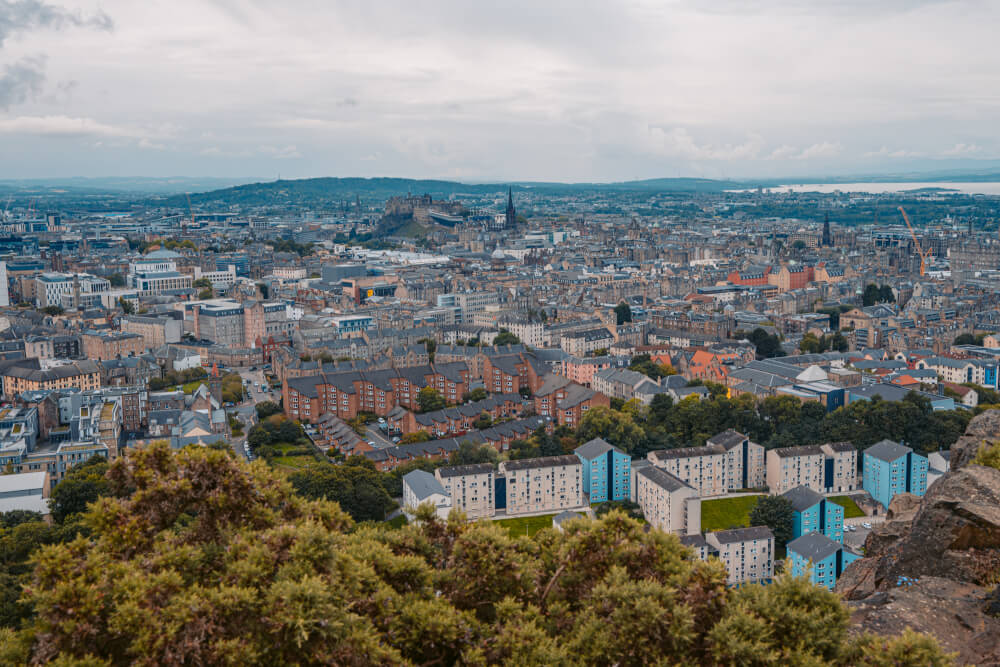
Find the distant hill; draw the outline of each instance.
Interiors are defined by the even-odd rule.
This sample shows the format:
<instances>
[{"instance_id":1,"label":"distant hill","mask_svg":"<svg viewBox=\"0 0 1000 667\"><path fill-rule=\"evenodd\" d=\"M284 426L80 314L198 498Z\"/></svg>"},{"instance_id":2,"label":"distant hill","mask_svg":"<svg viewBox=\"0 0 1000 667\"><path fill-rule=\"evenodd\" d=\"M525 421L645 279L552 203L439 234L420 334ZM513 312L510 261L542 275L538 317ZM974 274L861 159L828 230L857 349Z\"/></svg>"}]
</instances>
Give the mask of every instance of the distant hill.
<instances>
[{"instance_id":1,"label":"distant hill","mask_svg":"<svg viewBox=\"0 0 1000 667\"><path fill-rule=\"evenodd\" d=\"M245 206L328 205L331 201L352 200L356 197L381 200L409 194L429 194L436 198L467 195L485 195L501 192L511 187L516 191L548 192L554 194L588 191L634 191L713 192L736 188L755 187L755 183L690 178L656 179L615 183L561 183L539 182L485 183L467 183L439 180L424 180L397 178L343 178L325 177L244 184L190 195L192 204L233 204ZM166 198L166 205L183 207L188 202L183 194Z\"/></svg>"}]
</instances>

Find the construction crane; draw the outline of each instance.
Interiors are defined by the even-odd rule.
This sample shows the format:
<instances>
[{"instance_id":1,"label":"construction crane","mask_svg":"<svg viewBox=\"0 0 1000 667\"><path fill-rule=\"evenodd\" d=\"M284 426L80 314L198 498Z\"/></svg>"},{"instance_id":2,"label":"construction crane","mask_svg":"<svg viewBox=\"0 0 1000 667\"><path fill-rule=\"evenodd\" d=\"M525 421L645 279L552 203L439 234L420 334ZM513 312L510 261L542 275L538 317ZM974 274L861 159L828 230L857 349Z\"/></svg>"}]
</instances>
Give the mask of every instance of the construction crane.
<instances>
[{"instance_id":1,"label":"construction crane","mask_svg":"<svg viewBox=\"0 0 1000 667\"><path fill-rule=\"evenodd\" d=\"M927 255L921 247L918 240L909 218L905 210L901 205L898 209L902 215L908 229L911 234L915 247L920 258L920 276L922 277L926 274Z\"/></svg>"}]
</instances>

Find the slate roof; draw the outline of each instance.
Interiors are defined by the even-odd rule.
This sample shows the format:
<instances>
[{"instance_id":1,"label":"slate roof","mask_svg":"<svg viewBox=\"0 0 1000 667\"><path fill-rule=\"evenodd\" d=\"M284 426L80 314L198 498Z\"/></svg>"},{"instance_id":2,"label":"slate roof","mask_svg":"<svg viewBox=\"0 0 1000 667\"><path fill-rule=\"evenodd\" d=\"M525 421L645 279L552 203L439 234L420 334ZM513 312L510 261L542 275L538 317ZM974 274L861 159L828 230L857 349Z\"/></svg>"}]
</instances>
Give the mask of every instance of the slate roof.
<instances>
[{"instance_id":1,"label":"slate roof","mask_svg":"<svg viewBox=\"0 0 1000 667\"><path fill-rule=\"evenodd\" d=\"M747 440L747 436L733 430L729 429L710 438L705 443L709 445L720 445L728 450L741 445L743 441Z\"/></svg>"},{"instance_id":2,"label":"slate roof","mask_svg":"<svg viewBox=\"0 0 1000 667\"><path fill-rule=\"evenodd\" d=\"M434 494L448 495L441 484L432 473L421 470L414 470L403 476L402 480L404 484L411 489L418 500L422 501Z\"/></svg>"},{"instance_id":3,"label":"slate roof","mask_svg":"<svg viewBox=\"0 0 1000 667\"><path fill-rule=\"evenodd\" d=\"M823 496L806 486L802 485L785 492L782 496L790 501L794 509L799 512L805 511L819 503L823 500Z\"/></svg>"},{"instance_id":4,"label":"slate roof","mask_svg":"<svg viewBox=\"0 0 1000 667\"><path fill-rule=\"evenodd\" d=\"M592 460L608 452L613 450L617 452L622 453L619 449L611 445L601 438L596 438L574 449L574 453L579 456L588 460Z\"/></svg>"},{"instance_id":5,"label":"slate roof","mask_svg":"<svg viewBox=\"0 0 1000 667\"><path fill-rule=\"evenodd\" d=\"M693 488L673 475L659 468L652 466L648 466L638 470L637 474L642 476L669 492L672 492L686 488L691 489Z\"/></svg>"},{"instance_id":6,"label":"slate roof","mask_svg":"<svg viewBox=\"0 0 1000 667\"><path fill-rule=\"evenodd\" d=\"M718 531L711 533L720 544L736 543L741 542L755 540L773 539L773 534L770 528L766 526L757 526L753 527L749 527Z\"/></svg>"},{"instance_id":7,"label":"slate roof","mask_svg":"<svg viewBox=\"0 0 1000 667\"><path fill-rule=\"evenodd\" d=\"M864 451L864 454L888 462L894 461L913 451L912 449L899 443L886 439L871 446Z\"/></svg>"},{"instance_id":8,"label":"slate roof","mask_svg":"<svg viewBox=\"0 0 1000 667\"><path fill-rule=\"evenodd\" d=\"M493 473L494 469L493 464L489 463L477 464L443 467L438 469L439 474L443 477L450 477L472 475L488 474Z\"/></svg>"},{"instance_id":9,"label":"slate roof","mask_svg":"<svg viewBox=\"0 0 1000 667\"><path fill-rule=\"evenodd\" d=\"M815 563L823 560L834 554L841 548L841 544L818 532L810 532L787 543L787 551L795 553L802 557Z\"/></svg>"},{"instance_id":10,"label":"slate roof","mask_svg":"<svg viewBox=\"0 0 1000 667\"><path fill-rule=\"evenodd\" d=\"M504 463L504 470L509 471L532 469L547 467L574 465L581 465L580 459L574 455L563 455L559 456L554 456L508 461Z\"/></svg>"}]
</instances>

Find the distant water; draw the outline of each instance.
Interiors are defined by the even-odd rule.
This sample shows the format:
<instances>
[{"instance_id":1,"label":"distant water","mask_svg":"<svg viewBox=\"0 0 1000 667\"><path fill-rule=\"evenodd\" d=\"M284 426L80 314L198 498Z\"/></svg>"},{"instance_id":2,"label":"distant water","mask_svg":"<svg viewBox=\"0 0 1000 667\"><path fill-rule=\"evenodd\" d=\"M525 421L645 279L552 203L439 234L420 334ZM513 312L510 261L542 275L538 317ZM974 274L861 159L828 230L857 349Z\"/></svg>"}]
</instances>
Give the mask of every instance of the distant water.
<instances>
[{"instance_id":1,"label":"distant water","mask_svg":"<svg viewBox=\"0 0 1000 667\"><path fill-rule=\"evenodd\" d=\"M1000 195L1000 182L976 182L972 183L958 182L904 182L900 183L837 183L815 184L790 184L766 188L773 192L779 193L796 192L808 192L831 193L838 191L876 194L900 192L931 188L943 190L948 192L968 194Z\"/></svg>"}]
</instances>

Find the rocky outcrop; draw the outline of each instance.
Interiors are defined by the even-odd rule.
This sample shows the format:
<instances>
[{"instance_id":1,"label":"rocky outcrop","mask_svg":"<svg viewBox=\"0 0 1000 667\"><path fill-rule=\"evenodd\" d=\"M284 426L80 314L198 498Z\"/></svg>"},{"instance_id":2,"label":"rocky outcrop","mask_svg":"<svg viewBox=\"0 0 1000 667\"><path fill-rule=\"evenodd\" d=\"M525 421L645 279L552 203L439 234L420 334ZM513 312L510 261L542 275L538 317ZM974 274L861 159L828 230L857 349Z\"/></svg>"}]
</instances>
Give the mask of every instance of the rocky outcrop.
<instances>
[{"instance_id":1,"label":"rocky outcrop","mask_svg":"<svg viewBox=\"0 0 1000 667\"><path fill-rule=\"evenodd\" d=\"M956 471L970 464L981 446L985 443L992 443L1000 441L1000 410L990 410L979 415L970 421L964 435L951 446L950 470Z\"/></svg>"},{"instance_id":2,"label":"rocky outcrop","mask_svg":"<svg viewBox=\"0 0 1000 667\"><path fill-rule=\"evenodd\" d=\"M894 498L886 514L886 522L870 532L865 544L865 557L852 563L838 580L836 589L852 604L852 619L859 628L885 634L896 634L908 627L934 635L947 650L958 651L960 664L1000 665L1000 563L1000 469L970 464L982 443L1000 441L1000 411L991 411L972 420L958 450L952 447L952 470L935 482L921 499L906 493Z\"/></svg>"},{"instance_id":3,"label":"rocky outcrop","mask_svg":"<svg viewBox=\"0 0 1000 667\"><path fill-rule=\"evenodd\" d=\"M938 577L925 577L918 582L873 594L863 601L852 604L852 623L857 631L868 631L883 635L898 635L908 628L934 636L946 651L958 653L956 664L1000 665L1000 619L983 613L988 601L983 588Z\"/></svg>"},{"instance_id":4,"label":"rocky outcrop","mask_svg":"<svg viewBox=\"0 0 1000 667\"><path fill-rule=\"evenodd\" d=\"M944 575L955 581L977 584L991 584L1000 570L1000 470L974 465L946 475L931 486L915 513L897 507L892 516L913 514L912 521L892 520L872 531L865 544L866 557L851 564L845 573L842 590L849 599L896 587L900 577L913 578Z\"/></svg>"}]
</instances>

